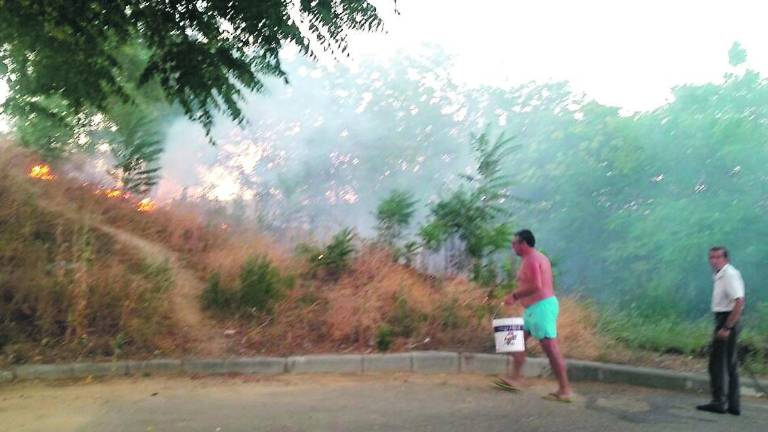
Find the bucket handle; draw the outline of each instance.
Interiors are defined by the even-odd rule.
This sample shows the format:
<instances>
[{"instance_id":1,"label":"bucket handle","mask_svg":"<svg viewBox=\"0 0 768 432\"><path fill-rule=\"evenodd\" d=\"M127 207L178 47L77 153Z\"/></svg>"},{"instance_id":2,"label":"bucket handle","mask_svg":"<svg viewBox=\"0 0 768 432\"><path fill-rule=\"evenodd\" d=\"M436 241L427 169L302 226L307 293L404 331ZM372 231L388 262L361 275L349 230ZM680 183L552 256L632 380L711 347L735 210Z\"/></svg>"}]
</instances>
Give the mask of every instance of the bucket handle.
<instances>
[{"instance_id":1,"label":"bucket handle","mask_svg":"<svg viewBox=\"0 0 768 432\"><path fill-rule=\"evenodd\" d=\"M504 305L502 300L502 303L499 304L492 313L491 316L491 318L492 320L497 318L498 317L501 310Z\"/></svg>"}]
</instances>

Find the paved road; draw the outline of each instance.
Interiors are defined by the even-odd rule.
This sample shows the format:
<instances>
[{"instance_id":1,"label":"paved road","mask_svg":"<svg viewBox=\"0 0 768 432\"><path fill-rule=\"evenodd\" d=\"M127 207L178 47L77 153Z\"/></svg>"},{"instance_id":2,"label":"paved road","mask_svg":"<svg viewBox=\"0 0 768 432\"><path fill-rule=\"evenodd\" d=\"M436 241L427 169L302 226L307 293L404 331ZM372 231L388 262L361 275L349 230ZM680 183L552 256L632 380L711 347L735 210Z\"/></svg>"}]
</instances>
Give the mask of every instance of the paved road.
<instances>
[{"instance_id":1,"label":"paved road","mask_svg":"<svg viewBox=\"0 0 768 432\"><path fill-rule=\"evenodd\" d=\"M172 378L139 378L58 384L24 383L0 388L0 423L2 431L110 431L148 431L223 432L246 431L543 431L726 431L765 431L768 426L768 402L746 398L742 417L695 412L692 407L704 399L695 395L611 385L581 383L578 387L580 397L571 405L550 402L539 399L553 385L548 381L535 381L523 394L509 394L491 388L487 377L465 375L435 376L387 375L383 376L315 376Z\"/></svg>"}]
</instances>

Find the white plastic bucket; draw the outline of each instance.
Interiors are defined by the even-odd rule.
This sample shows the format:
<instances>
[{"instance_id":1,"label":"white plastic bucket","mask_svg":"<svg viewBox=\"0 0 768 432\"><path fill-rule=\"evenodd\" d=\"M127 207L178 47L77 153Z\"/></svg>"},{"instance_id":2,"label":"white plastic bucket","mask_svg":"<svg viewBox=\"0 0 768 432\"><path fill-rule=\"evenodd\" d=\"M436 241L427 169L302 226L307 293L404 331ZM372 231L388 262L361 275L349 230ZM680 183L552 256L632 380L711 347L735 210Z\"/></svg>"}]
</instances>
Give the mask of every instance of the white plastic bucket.
<instances>
[{"instance_id":1,"label":"white plastic bucket","mask_svg":"<svg viewBox=\"0 0 768 432\"><path fill-rule=\"evenodd\" d=\"M525 351L524 324L524 319L517 317L507 318L493 319L492 323L494 332L496 351L500 353L505 352L521 352Z\"/></svg>"}]
</instances>

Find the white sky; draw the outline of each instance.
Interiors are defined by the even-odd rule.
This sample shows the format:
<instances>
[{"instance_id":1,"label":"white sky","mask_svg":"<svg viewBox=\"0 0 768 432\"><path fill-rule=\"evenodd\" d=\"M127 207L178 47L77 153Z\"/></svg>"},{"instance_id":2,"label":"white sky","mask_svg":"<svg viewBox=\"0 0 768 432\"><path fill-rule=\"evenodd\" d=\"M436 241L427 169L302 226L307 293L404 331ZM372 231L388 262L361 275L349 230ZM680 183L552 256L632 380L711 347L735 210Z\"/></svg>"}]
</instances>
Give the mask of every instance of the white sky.
<instances>
[{"instance_id":1,"label":"white sky","mask_svg":"<svg viewBox=\"0 0 768 432\"><path fill-rule=\"evenodd\" d=\"M768 73L768 26L765 22L768 10L768 1L740 0L725 1L653 0L474 0L470 2L447 0L397 0L400 16L386 15L389 34L357 36L354 40L354 53L390 54L398 50L408 51L425 42L441 45L455 56L456 75L468 83L519 83L527 81L568 80L576 90L583 91L603 103L634 110L651 109L663 103L674 85L718 81L728 69L727 51L735 40L739 40L748 52L748 66ZM382 11L392 11L391 0L374 0Z\"/></svg>"},{"instance_id":2,"label":"white sky","mask_svg":"<svg viewBox=\"0 0 768 432\"><path fill-rule=\"evenodd\" d=\"M671 87L685 83L699 83L719 80L728 68L727 50L738 39L747 50L749 67L768 73L768 27L765 23L768 10L768 2L756 0L707 1L681 0L475 0L468 2L452 0L397 0L400 16L393 16L393 0L373 0L384 14L389 32L385 34L355 35L352 39L352 54L357 57L368 55L382 56L417 50L422 43L438 44L454 56L456 77L468 83L513 84L528 81L569 80L575 90L585 92L602 103L619 106L628 111L651 109L663 103L669 96ZM6 92L5 84L0 82L0 100L4 99ZM5 127L0 118L0 132Z\"/></svg>"}]
</instances>

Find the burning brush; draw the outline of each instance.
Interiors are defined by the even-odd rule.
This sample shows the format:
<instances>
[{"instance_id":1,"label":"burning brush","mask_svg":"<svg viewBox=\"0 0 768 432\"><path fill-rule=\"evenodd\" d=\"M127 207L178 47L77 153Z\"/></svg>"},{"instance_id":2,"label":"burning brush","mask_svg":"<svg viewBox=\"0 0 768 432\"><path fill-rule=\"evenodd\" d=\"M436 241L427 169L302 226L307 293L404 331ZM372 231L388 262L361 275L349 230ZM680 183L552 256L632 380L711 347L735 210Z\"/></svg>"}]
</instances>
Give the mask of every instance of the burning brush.
<instances>
[{"instance_id":1,"label":"burning brush","mask_svg":"<svg viewBox=\"0 0 768 432\"><path fill-rule=\"evenodd\" d=\"M44 163L40 163L32 167L27 175L31 178L47 181L55 180L56 176L54 175L50 166ZM131 198L131 193L118 188L103 188L99 187L93 192L97 195L102 195L109 199L120 199L127 200ZM149 198L144 198L136 203L136 211L144 213L155 211L157 204ZM84 188L89 183L83 183Z\"/></svg>"},{"instance_id":2,"label":"burning brush","mask_svg":"<svg viewBox=\"0 0 768 432\"><path fill-rule=\"evenodd\" d=\"M49 165L43 163L33 166L28 174L29 177L41 180L50 181L55 179L55 176L53 174Z\"/></svg>"},{"instance_id":3,"label":"burning brush","mask_svg":"<svg viewBox=\"0 0 768 432\"><path fill-rule=\"evenodd\" d=\"M155 210L156 206L156 204L149 198L145 198L140 201L137 205L137 211L142 212L151 212Z\"/></svg>"}]
</instances>

